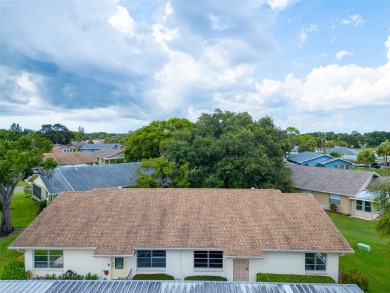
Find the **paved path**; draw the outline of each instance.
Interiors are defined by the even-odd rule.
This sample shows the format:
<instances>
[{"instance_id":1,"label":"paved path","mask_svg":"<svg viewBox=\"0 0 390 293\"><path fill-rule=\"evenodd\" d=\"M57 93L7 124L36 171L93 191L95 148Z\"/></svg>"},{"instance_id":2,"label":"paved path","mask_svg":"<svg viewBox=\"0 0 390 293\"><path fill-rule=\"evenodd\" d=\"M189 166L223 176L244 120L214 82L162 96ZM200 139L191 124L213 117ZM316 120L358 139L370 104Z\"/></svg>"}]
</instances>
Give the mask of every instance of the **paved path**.
<instances>
[{"instance_id":1,"label":"paved path","mask_svg":"<svg viewBox=\"0 0 390 293\"><path fill-rule=\"evenodd\" d=\"M16 192L23 191L25 187L26 186L16 186L14 192Z\"/></svg>"}]
</instances>

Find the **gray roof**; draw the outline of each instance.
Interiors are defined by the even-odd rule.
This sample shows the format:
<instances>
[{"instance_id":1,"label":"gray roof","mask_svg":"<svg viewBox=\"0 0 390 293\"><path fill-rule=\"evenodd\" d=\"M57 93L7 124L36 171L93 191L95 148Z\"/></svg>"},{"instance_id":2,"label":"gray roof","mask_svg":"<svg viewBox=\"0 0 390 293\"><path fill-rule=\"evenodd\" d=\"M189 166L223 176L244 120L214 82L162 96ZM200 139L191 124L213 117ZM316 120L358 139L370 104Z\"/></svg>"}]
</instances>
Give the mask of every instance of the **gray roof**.
<instances>
[{"instance_id":1,"label":"gray roof","mask_svg":"<svg viewBox=\"0 0 390 293\"><path fill-rule=\"evenodd\" d=\"M114 144L86 144L81 147L81 150L90 149L94 150L107 149L122 149L123 147L123 145L122 145L118 143Z\"/></svg>"},{"instance_id":2,"label":"gray roof","mask_svg":"<svg viewBox=\"0 0 390 293\"><path fill-rule=\"evenodd\" d=\"M318 164L323 165L336 161L342 161L344 162L352 165L352 163L350 163L350 162L340 158L331 158L331 159L324 161L319 162Z\"/></svg>"},{"instance_id":3,"label":"gray roof","mask_svg":"<svg viewBox=\"0 0 390 293\"><path fill-rule=\"evenodd\" d=\"M293 170L292 177L295 188L305 190L323 192L349 196L354 196L361 190L365 189L374 177L379 176L374 172L336 169L288 164L285 165Z\"/></svg>"},{"instance_id":4,"label":"gray roof","mask_svg":"<svg viewBox=\"0 0 390 293\"><path fill-rule=\"evenodd\" d=\"M361 190L354 198L354 199L368 201L375 201L377 194L368 190Z\"/></svg>"},{"instance_id":5,"label":"gray roof","mask_svg":"<svg viewBox=\"0 0 390 293\"><path fill-rule=\"evenodd\" d=\"M148 293L213 293L221 292L232 293L242 293L246 292L259 293L265 292L284 293L321 293L364 293L357 285L339 284L322 284L270 283L236 282L177 281L112 281L103 280L93 281L77 281L55 280L13 280L11 281L0 281L0 292L14 293L25 292L47 293L66 292L72 292L76 293L80 292L87 293L91 292L112 293L126 292L131 293L139 292Z\"/></svg>"},{"instance_id":6,"label":"gray roof","mask_svg":"<svg viewBox=\"0 0 390 293\"><path fill-rule=\"evenodd\" d=\"M300 153L287 157L287 159L288 161L301 164L307 161L315 159L321 157L325 157L332 158L330 155L306 151L301 153Z\"/></svg>"},{"instance_id":7,"label":"gray roof","mask_svg":"<svg viewBox=\"0 0 390 293\"><path fill-rule=\"evenodd\" d=\"M326 153L329 154L333 152L336 152L342 155L356 155L360 152L359 151L353 150L349 148L345 147L336 147L332 148L328 148L326 149Z\"/></svg>"},{"instance_id":8,"label":"gray roof","mask_svg":"<svg viewBox=\"0 0 390 293\"><path fill-rule=\"evenodd\" d=\"M134 162L130 163L100 165L60 166L56 168L46 176L39 175L46 187L49 194L57 194L64 191L88 191L97 188L111 188L131 186L136 184L135 180L130 178L135 175L135 171L139 166L141 162Z\"/></svg>"}]
</instances>

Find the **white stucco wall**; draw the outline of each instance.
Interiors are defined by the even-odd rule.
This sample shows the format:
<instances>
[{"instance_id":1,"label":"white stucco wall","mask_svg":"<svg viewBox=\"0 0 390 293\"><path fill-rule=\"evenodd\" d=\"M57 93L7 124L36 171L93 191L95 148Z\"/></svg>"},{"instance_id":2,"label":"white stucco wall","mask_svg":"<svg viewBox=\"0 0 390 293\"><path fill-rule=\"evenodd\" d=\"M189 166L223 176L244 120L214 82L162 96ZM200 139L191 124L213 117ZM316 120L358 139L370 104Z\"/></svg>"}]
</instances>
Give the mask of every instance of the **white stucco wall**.
<instances>
[{"instance_id":1,"label":"white stucco wall","mask_svg":"<svg viewBox=\"0 0 390 293\"><path fill-rule=\"evenodd\" d=\"M332 253L327 254L326 272L309 272L305 271L305 253L301 252L264 252L264 258L249 259L249 281L256 281L256 273L263 273L292 274L307 274L328 275L337 281L338 279L338 264L339 258L338 254ZM155 268L137 268L137 258L136 254L132 257L125 257L126 271L126 276L132 268L132 275L138 274L161 273L171 274L176 279L183 279L187 276L200 275L207 275L222 276L233 282L233 259L229 258L224 258L223 265L223 269L204 269L194 268L193 250L186 250L172 249L166 251L166 268L157 269ZM101 278L111 279L112 274L111 270L113 265L110 257L93 257L93 249L64 250L64 269L33 269L33 254L31 250L27 250L25 254L25 266L27 271L31 271L34 277L54 273L57 275L64 273L69 269L80 274L84 275L88 273L96 274ZM102 270L109 270L109 275L105 276Z\"/></svg>"},{"instance_id":2,"label":"white stucco wall","mask_svg":"<svg viewBox=\"0 0 390 293\"><path fill-rule=\"evenodd\" d=\"M48 193L46 188L43 182L39 176L37 176L33 181L32 183L35 185L40 187L41 189L41 200L45 200L47 196L47 192Z\"/></svg>"}]
</instances>

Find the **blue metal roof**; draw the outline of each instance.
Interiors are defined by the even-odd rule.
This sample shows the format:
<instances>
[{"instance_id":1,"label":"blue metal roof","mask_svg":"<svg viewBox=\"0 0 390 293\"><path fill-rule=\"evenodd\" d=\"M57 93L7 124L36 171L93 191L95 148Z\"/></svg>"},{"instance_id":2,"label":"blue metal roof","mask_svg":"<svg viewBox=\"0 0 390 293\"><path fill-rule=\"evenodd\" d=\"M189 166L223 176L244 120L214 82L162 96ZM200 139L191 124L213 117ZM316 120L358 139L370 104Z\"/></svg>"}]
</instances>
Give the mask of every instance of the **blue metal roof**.
<instances>
[{"instance_id":1,"label":"blue metal roof","mask_svg":"<svg viewBox=\"0 0 390 293\"><path fill-rule=\"evenodd\" d=\"M131 163L98 165L86 165L64 166L60 166L56 168L46 176L39 175L46 187L49 194L57 194L64 191L88 191L97 188L111 188L131 186L136 184L136 180L133 178L135 171L139 166L141 162L133 162Z\"/></svg>"},{"instance_id":2,"label":"blue metal roof","mask_svg":"<svg viewBox=\"0 0 390 293\"><path fill-rule=\"evenodd\" d=\"M323 165L336 161L341 161L348 164L352 165L352 163L348 161L344 160L340 158L331 158L331 159L324 161L319 162L318 164Z\"/></svg>"},{"instance_id":3,"label":"blue metal roof","mask_svg":"<svg viewBox=\"0 0 390 293\"><path fill-rule=\"evenodd\" d=\"M36 293L51 293L70 292L77 293L81 292L86 293L92 292L109 293L115 293L124 292L133 293L137 292L148 293L215 293L219 292L224 293L261 293L265 292L282 293L364 293L357 285L335 284L316 284L278 283L233 282L179 281L130 281L132 280L114 281L99 280L97 281L77 281L55 280L14 280L12 281L0 281L0 292L15 293L23 292Z\"/></svg>"},{"instance_id":4,"label":"blue metal roof","mask_svg":"<svg viewBox=\"0 0 390 293\"><path fill-rule=\"evenodd\" d=\"M91 149L92 150L109 149L122 149L123 147L124 146L118 143L116 144L86 144L81 147L81 150Z\"/></svg>"},{"instance_id":5,"label":"blue metal roof","mask_svg":"<svg viewBox=\"0 0 390 293\"><path fill-rule=\"evenodd\" d=\"M317 153L306 151L301 153L300 153L287 157L287 160L291 162L298 163L302 163L321 157L325 157L332 158L330 155Z\"/></svg>"}]
</instances>

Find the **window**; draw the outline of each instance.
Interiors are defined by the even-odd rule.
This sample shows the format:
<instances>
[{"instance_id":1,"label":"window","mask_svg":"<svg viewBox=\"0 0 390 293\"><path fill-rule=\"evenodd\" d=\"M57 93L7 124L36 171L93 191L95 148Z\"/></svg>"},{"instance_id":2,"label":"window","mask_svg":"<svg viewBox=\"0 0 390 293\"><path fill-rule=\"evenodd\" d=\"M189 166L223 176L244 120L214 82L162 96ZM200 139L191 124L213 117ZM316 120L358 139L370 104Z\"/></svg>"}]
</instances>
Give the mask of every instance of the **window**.
<instances>
[{"instance_id":1,"label":"window","mask_svg":"<svg viewBox=\"0 0 390 293\"><path fill-rule=\"evenodd\" d=\"M63 268L63 250L35 250L34 253L34 267L37 268Z\"/></svg>"},{"instance_id":2,"label":"window","mask_svg":"<svg viewBox=\"0 0 390 293\"><path fill-rule=\"evenodd\" d=\"M223 268L223 252L221 251L194 251L194 267L197 268Z\"/></svg>"},{"instance_id":3,"label":"window","mask_svg":"<svg viewBox=\"0 0 390 293\"><path fill-rule=\"evenodd\" d=\"M306 253L305 256L305 270L308 271L325 271L326 269L326 254L320 253Z\"/></svg>"},{"instance_id":4,"label":"window","mask_svg":"<svg viewBox=\"0 0 390 293\"><path fill-rule=\"evenodd\" d=\"M121 258L115 258L115 269L123 269L124 267L124 260L121 256Z\"/></svg>"},{"instance_id":5,"label":"window","mask_svg":"<svg viewBox=\"0 0 390 293\"><path fill-rule=\"evenodd\" d=\"M370 212L372 211L371 206L371 202L359 200L357 200L356 203L356 209L361 211Z\"/></svg>"},{"instance_id":6,"label":"window","mask_svg":"<svg viewBox=\"0 0 390 293\"><path fill-rule=\"evenodd\" d=\"M337 169L350 169L350 166L348 165L334 165L334 168Z\"/></svg>"},{"instance_id":7,"label":"window","mask_svg":"<svg viewBox=\"0 0 390 293\"><path fill-rule=\"evenodd\" d=\"M38 186L34 184L33 185L33 195L38 198L40 199L41 197L41 188Z\"/></svg>"},{"instance_id":8,"label":"window","mask_svg":"<svg viewBox=\"0 0 390 293\"><path fill-rule=\"evenodd\" d=\"M332 204L340 205L341 201L340 199L340 195L337 195L331 194L329 198L329 203Z\"/></svg>"},{"instance_id":9,"label":"window","mask_svg":"<svg viewBox=\"0 0 390 293\"><path fill-rule=\"evenodd\" d=\"M139 250L137 253L137 266L140 268L165 268L166 266L166 251L164 250Z\"/></svg>"}]
</instances>

